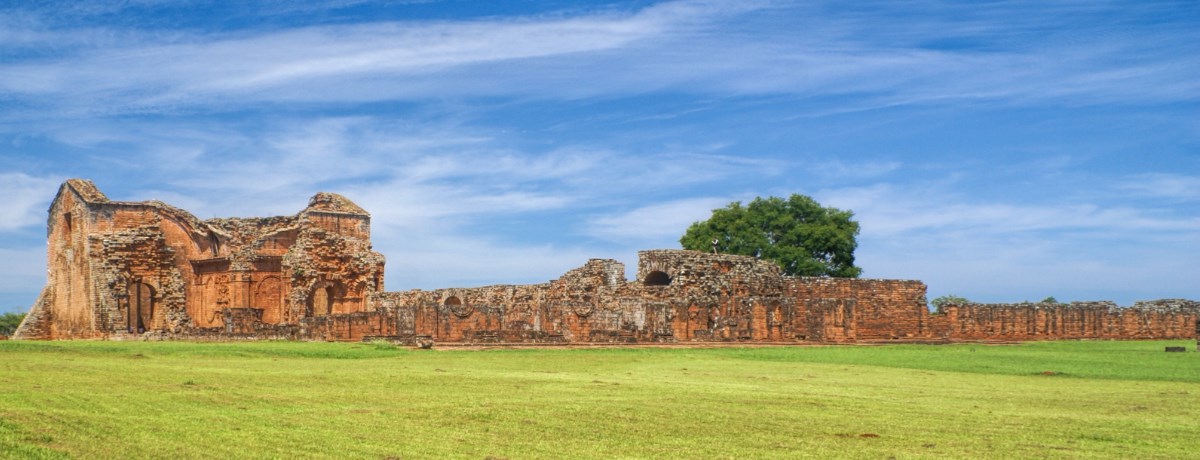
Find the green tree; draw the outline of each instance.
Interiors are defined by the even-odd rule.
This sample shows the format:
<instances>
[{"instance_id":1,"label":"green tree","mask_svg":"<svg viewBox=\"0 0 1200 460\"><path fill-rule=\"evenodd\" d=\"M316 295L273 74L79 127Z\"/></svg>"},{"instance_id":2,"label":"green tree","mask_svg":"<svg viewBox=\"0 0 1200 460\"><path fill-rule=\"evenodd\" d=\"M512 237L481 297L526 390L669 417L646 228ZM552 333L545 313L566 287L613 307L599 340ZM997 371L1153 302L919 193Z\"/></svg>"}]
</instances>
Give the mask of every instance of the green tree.
<instances>
[{"instance_id":1,"label":"green tree","mask_svg":"<svg viewBox=\"0 0 1200 460\"><path fill-rule=\"evenodd\" d=\"M963 305L972 303L973 302L963 297L957 296L953 294L947 294L933 299L930 303L936 311L940 312L946 305Z\"/></svg>"},{"instance_id":2,"label":"green tree","mask_svg":"<svg viewBox=\"0 0 1200 460\"><path fill-rule=\"evenodd\" d=\"M679 240L683 248L711 252L715 238L718 252L754 256L776 262L786 274L796 276L827 276L852 278L860 276L862 269L854 265L854 253L859 226L852 218L853 212L822 206L810 197L794 194L786 200L778 197L756 198L745 206L736 201L723 208L715 209L708 220L693 223Z\"/></svg>"},{"instance_id":3,"label":"green tree","mask_svg":"<svg viewBox=\"0 0 1200 460\"><path fill-rule=\"evenodd\" d=\"M1049 296L1039 302L1042 303L1057 304L1059 303L1056 298L1052 296Z\"/></svg>"},{"instance_id":4,"label":"green tree","mask_svg":"<svg viewBox=\"0 0 1200 460\"><path fill-rule=\"evenodd\" d=\"M5 313L0 315L0 335L9 336L13 334L23 319L25 315L24 313Z\"/></svg>"}]
</instances>

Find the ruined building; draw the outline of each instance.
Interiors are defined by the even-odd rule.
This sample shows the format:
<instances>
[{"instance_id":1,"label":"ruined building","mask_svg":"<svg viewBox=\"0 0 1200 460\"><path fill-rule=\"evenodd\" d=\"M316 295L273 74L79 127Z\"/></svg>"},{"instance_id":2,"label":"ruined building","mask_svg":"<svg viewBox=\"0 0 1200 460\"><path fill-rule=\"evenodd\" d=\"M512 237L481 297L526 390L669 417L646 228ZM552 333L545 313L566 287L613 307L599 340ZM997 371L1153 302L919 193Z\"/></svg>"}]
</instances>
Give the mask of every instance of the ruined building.
<instances>
[{"instance_id":1,"label":"ruined building","mask_svg":"<svg viewBox=\"0 0 1200 460\"><path fill-rule=\"evenodd\" d=\"M187 212L157 201L112 202L89 181L71 178L62 185L49 210L47 233L48 281L15 337L29 339L122 338L356 340L379 338L403 342L423 341L476 343L818 342L998 340L1031 340L1065 338L1196 338L1200 303L1184 300L1154 301L1120 309L1110 302L1053 304L962 305L932 315L926 308L925 287L920 281L789 277L772 263L748 257L677 250L641 251L635 280L627 280L622 262L594 259L548 283L390 292L383 290L384 257L370 248L370 214L340 195L318 192L296 216L199 220Z\"/></svg>"}]
</instances>

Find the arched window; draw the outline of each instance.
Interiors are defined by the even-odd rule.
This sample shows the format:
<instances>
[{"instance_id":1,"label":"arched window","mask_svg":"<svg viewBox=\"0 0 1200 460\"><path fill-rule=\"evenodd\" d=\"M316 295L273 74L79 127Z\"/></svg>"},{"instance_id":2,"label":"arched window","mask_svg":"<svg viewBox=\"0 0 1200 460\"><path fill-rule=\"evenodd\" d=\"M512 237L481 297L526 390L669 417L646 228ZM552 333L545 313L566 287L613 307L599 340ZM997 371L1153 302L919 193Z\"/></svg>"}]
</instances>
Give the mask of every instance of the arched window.
<instances>
[{"instance_id":1,"label":"arched window","mask_svg":"<svg viewBox=\"0 0 1200 460\"><path fill-rule=\"evenodd\" d=\"M454 296L450 296L444 301L444 305L449 306L457 306L462 305L462 302L458 297Z\"/></svg>"},{"instance_id":2,"label":"arched window","mask_svg":"<svg viewBox=\"0 0 1200 460\"><path fill-rule=\"evenodd\" d=\"M652 271L645 276L644 285L649 286L665 286L670 284L672 280L668 274L662 271Z\"/></svg>"}]
</instances>

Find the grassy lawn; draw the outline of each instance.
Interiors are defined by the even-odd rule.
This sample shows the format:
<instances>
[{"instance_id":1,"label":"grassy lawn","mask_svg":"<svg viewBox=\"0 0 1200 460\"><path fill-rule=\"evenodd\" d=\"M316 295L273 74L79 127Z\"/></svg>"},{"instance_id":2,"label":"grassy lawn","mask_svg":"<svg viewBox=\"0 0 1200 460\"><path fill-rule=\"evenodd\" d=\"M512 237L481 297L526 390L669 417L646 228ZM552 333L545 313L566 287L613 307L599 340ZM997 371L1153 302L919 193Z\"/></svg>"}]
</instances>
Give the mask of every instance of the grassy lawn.
<instances>
[{"instance_id":1,"label":"grassy lawn","mask_svg":"<svg viewBox=\"0 0 1200 460\"><path fill-rule=\"evenodd\" d=\"M374 344L318 343L205 343L15 342L0 342L0 457L11 458L588 458L1200 458L1200 357L1193 342L1051 342L1001 346L945 345L675 349L536 349L421 351ZM1189 353L1163 353L1167 345L1187 345Z\"/></svg>"}]
</instances>

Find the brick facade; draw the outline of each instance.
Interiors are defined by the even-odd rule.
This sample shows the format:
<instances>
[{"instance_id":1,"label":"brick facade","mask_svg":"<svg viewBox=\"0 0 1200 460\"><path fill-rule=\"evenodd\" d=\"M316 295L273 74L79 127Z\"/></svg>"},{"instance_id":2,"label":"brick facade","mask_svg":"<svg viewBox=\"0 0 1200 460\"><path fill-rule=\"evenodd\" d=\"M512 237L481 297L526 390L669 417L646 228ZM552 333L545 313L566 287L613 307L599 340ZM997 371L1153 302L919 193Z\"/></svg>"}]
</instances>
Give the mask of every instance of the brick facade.
<instances>
[{"instance_id":1,"label":"brick facade","mask_svg":"<svg viewBox=\"0 0 1200 460\"><path fill-rule=\"evenodd\" d=\"M775 264L749 257L678 250L640 251L636 279L627 281L623 263L596 258L548 283L390 292L383 291L384 257L370 249L370 215L342 196L319 192L297 216L200 220L185 211L154 201L133 203L109 201L89 180L72 179L64 183L50 208L47 233L48 283L14 338L47 339L160 337L196 340L282 339L354 341L377 338L409 343L425 341L469 343L660 343L721 342L834 343L912 341L1189 338L1198 336L1200 303L1184 300L1145 301L1123 309L1110 302L949 306L933 315L926 309L926 286L918 281L791 277L783 275Z\"/></svg>"}]
</instances>

